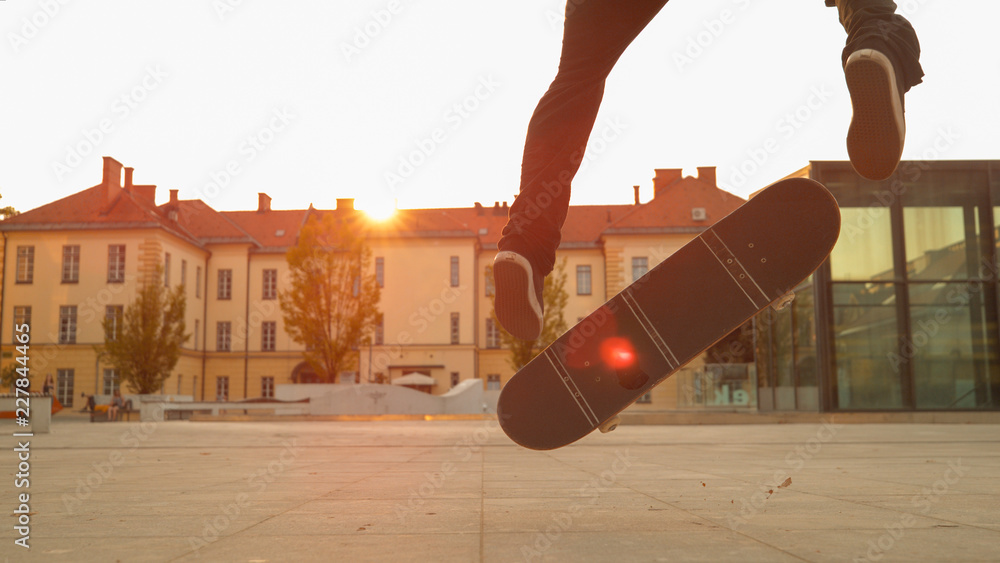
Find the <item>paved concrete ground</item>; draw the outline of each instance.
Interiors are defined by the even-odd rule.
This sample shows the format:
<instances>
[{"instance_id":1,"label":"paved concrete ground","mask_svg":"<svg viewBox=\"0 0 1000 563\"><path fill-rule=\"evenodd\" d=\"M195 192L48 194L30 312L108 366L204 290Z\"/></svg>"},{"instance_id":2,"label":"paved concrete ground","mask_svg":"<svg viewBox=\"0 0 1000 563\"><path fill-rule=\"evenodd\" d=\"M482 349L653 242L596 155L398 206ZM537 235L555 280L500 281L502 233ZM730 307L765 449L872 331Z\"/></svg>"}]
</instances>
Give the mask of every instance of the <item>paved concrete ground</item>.
<instances>
[{"instance_id":1,"label":"paved concrete ground","mask_svg":"<svg viewBox=\"0 0 1000 563\"><path fill-rule=\"evenodd\" d=\"M30 489L14 489L16 453L5 446L0 503L8 514L17 511L16 493L30 490L30 551L14 545L17 533L3 525L0 553L11 561L474 561L1000 561L1000 425L807 424L718 426L624 426L609 435L593 435L565 449L545 452L528 451L512 444L492 421L334 422L186 422L93 424L60 414L53 420L52 433L30 438ZM14 426L4 425L9 445Z\"/></svg>"}]
</instances>

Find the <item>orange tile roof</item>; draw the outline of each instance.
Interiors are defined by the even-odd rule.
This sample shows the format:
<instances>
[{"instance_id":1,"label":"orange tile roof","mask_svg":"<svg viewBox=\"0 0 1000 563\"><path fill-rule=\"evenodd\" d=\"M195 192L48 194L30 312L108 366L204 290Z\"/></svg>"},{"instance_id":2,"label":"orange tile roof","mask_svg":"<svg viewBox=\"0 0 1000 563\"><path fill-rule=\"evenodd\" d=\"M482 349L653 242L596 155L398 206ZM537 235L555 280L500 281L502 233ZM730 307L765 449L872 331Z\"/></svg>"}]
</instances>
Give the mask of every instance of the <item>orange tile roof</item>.
<instances>
[{"instance_id":1,"label":"orange tile roof","mask_svg":"<svg viewBox=\"0 0 1000 563\"><path fill-rule=\"evenodd\" d=\"M369 236L381 238L412 237L475 237L484 248L495 248L508 217L507 204L464 208L400 209L388 220L375 221L354 210L320 210L316 209L249 211L217 211L201 200L176 200L157 206L139 196L140 190L126 190L101 184L1 221L0 230L10 230L160 227L200 245L227 242L246 242L263 251L283 249L295 244L299 230L309 215L333 213L356 218ZM570 206L562 232L561 248L601 246L605 234L674 232L700 230L736 209L744 200L707 182L679 175L667 185L656 185L656 197L646 203L633 205L590 205ZM692 218L692 208L705 208L706 220L698 221ZM152 186L147 186L146 196L151 198Z\"/></svg>"},{"instance_id":2,"label":"orange tile roof","mask_svg":"<svg viewBox=\"0 0 1000 563\"><path fill-rule=\"evenodd\" d=\"M304 223L308 210L268 210L263 212L253 211L227 211L219 213L247 233L264 248L281 249L294 245L299 230Z\"/></svg>"},{"instance_id":3,"label":"orange tile roof","mask_svg":"<svg viewBox=\"0 0 1000 563\"><path fill-rule=\"evenodd\" d=\"M746 202L742 198L693 177L688 176L678 180L660 189L653 199L644 204L633 207L632 211L606 228L605 233L666 232L684 230L698 230L703 229L727 215ZM705 209L705 220L694 220L692 212L695 207Z\"/></svg>"}]
</instances>

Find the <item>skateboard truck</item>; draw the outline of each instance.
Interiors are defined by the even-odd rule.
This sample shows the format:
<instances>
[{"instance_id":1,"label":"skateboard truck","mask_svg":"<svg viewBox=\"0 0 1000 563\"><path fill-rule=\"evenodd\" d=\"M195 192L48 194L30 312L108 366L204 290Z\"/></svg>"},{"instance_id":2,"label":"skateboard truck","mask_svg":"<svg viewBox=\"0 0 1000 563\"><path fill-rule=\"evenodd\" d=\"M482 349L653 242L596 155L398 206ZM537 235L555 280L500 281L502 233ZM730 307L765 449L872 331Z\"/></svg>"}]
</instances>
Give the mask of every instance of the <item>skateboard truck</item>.
<instances>
[{"instance_id":1,"label":"skateboard truck","mask_svg":"<svg viewBox=\"0 0 1000 563\"><path fill-rule=\"evenodd\" d=\"M620 417L616 415L605 422L598 428L603 433L607 433L615 430L621 421Z\"/></svg>"},{"instance_id":2,"label":"skateboard truck","mask_svg":"<svg viewBox=\"0 0 1000 563\"><path fill-rule=\"evenodd\" d=\"M782 296L771 305L771 306L775 311L779 311L784 309L791 304L795 297L794 291L790 291Z\"/></svg>"}]
</instances>

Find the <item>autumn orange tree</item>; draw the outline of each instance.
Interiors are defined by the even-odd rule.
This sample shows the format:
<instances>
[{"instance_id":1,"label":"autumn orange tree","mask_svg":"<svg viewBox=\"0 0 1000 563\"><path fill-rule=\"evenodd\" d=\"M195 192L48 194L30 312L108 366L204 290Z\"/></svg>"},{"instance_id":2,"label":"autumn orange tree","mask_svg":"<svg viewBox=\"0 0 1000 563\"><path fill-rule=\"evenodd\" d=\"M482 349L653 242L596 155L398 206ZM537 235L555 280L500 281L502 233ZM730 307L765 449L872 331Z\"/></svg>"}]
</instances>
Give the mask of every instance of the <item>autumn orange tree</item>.
<instances>
[{"instance_id":1,"label":"autumn orange tree","mask_svg":"<svg viewBox=\"0 0 1000 563\"><path fill-rule=\"evenodd\" d=\"M372 253L365 242L360 216L356 214L325 213L319 218L313 214L300 231L297 243L287 253L290 277L289 289L280 292L280 302L286 331L294 341L305 346L304 357L322 381L334 383L339 372L357 363L357 349L371 334L379 316L380 288L370 265Z\"/></svg>"}]
</instances>

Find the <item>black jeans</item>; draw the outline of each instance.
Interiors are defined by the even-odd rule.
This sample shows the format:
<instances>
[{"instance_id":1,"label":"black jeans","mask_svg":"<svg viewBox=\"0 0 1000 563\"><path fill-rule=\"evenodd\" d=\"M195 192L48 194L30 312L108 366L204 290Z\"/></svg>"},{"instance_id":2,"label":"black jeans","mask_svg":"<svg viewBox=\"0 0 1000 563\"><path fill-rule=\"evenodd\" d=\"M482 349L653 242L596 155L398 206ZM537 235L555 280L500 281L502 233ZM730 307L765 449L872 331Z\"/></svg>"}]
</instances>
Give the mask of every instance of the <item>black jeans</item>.
<instances>
[{"instance_id":1,"label":"black jeans","mask_svg":"<svg viewBox=\"0 0 1000 563\"><path fill-rule=\"evenodd\" d=\"M538 104L530 120L523 154L519 194L510 207L509 218L498 244L499 250L511 250L526 256L539 273L548 274L552 270L569 204L571 183L584 158L584 152L602 100L606 78L628 45L666 4L668 0L570 0L566 7L562 51L557 75ZM839 0L840 20L849 35L843 58L858 48L875 47L887 53L901 70L906 89L920 82L919 45L910 23L895 13L896 5L892 0Z\"/></svg>"}]
</instances>

